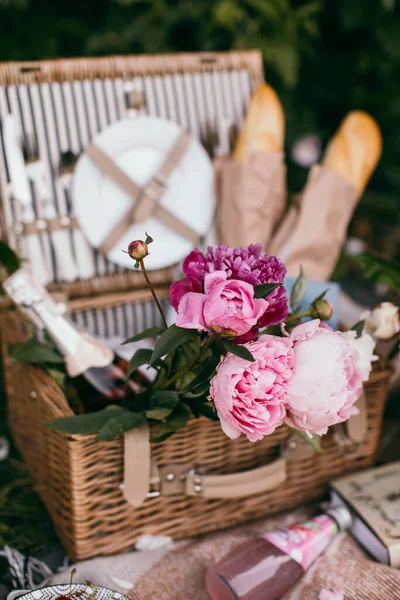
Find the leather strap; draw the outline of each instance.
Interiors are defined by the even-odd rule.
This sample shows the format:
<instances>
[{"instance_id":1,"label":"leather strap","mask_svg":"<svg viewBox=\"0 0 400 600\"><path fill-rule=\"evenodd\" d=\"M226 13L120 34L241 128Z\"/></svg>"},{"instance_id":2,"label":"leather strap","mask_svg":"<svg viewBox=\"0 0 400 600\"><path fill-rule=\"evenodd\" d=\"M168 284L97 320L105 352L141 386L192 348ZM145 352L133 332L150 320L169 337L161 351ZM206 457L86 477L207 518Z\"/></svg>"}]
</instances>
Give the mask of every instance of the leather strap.
<instances>
[{"instance_id":1,"label":"leather strap","mask_svg":"<svg viewBox=\"0 0 400 600\"><path fill-rule=\"evenodd\" d=\"M124 496L127 501L134 506L140 505L147 498L150 486L151 472L151 455L148 424L146 421L143 425L124 434L124 482L122 487Z\"/></svg>"},{"instance_id":2,"label":"leather strap","mask_svg":"<svg viewBox=\"0 0 400 600\"><path fill-rule=\"evenodd\" d=\"M286 459L282 457L267 465L248 471L233 474L223 475L201 475L194 472L189 472L186 477L185 484L185 491L187 496L200 496L206 498L235 498L255 495L278 487L287 479L286 464Z\"/></svg>"},{"instance_id":3,"label":"leather strap","mask_svg":"<svg viewBox=\"0 0 400 600\"><path fill-rule=\"evenodd\" d=\"M366 438L367 433L368 429L368 423L367 404L365 391L363 390L355 405L359 412L357 415L353 415L346 423L347 434L351 440L357 443L362 443Z\"/></svg>"},{"instance_id":4,"label":"leather strap","mask_svg":"<svg viewBox=\"0 0 400 600\"><path fill-rule=\"evenodd\" d=\"M206 498L235 498L255 495L279 487L287 478L287 461L284 456L267 465L248 471L225 475L209 475L199 474L187 464L175 464L158 469L154 460L149 464L147 458L150 454L148 437L144 438L138 429L125 434L125 478L123 487L125 498L135 506L139 504L147 497L179 495L194 496ZM147 489L144 488L147 473Z\"/></svg>"},{"instance_id":5,"label":"leather strap","mask_svg":"<svg viewBox=\"0 0 400 600\"><path fill-rule=\"evenodd\" d=\"M45 231L54 232L60 230L73 230L79 228L77 220L74 215L68 216L64 215L60 215L52 219L40 219L30 222L25 223L21 222L14 223L14 230L17 235L36 235L44 232Z\"/></svg>"},{"instance_id":6,"label":"leather strap","mask_svg":"<svg viewBox=\"0 0 400 600\"><path fill-rule=\"evenodd\" d=\"M183 156L190 143L190 136L184 131L179 137L156 174L151 179L144 189L140 188L105 152L92 143L86 149L86 153L96 164L100 169L110 177L125 191L132 197L136 199L135 205L127 210L121 219L108 234L99 247L100 251L106 254L111 250L128 229L132 222L144 222L151 216L155 216L179 235L186 238L194 245L198 245L201 240L200 235L165 208L160 205L159 201L162 196L167 185L167 180Z\"/></svg>"}]
</instances>

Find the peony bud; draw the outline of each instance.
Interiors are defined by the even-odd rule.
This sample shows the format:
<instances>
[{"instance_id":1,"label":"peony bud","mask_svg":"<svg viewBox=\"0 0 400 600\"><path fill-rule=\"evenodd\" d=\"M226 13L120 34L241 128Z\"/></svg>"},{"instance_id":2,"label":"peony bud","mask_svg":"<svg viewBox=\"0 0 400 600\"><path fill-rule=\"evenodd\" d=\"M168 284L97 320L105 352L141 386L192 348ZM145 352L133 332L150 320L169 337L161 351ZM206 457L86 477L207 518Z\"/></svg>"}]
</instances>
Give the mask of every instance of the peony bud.
<instances>
[{"instance_id":1,"label":"peony bud","mask_svg":"<svg viewBox=\"0 0 400 600\"><path fill-rule=\"evenodd\" d=\"M135 240L130 243L128 247L128 253L131 258L137 261L143 260L149 253L148 246L144 241L140 240Z\"/></svg>"},{"instance_id":2,"label":"peony bud","mask_svg":"<svg viewBox=\"0 0 400 600\"><path fill-rule=\"evenodd\" d=\"M314 318L318 318L322 320L326 321L330 319L333 313L334 309L330 302L323 298L318 298L311 304L311 316Z\"/></svg>"},{"instance_id":3,"label":"peony bud","mask_svg":"<svg viewBox=\"0 0 400 600\"><path fill-rule=\"evenodd\" d=\"M383 302L371 311L368 311L362 314L360 318L365 321L364 331L371 335L377 340L388 340L394 337L400 331L399 308L389 302Z\"/></svg>"}]
</instances>

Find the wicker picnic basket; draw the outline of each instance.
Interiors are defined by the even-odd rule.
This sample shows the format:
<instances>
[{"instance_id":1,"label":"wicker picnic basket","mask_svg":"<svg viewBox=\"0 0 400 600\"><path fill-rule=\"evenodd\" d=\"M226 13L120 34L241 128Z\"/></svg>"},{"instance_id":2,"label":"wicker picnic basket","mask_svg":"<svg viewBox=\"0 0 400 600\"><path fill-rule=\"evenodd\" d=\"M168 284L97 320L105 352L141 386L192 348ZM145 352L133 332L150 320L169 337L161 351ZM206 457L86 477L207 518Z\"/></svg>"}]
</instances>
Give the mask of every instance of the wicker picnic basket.
<instances>
[{"instance_id":1,"label":"wicker picnic basket","mask_svg":"<svg viewBox=\"0 0 400 600\"><path fill-rule=\"evenodd\" d=\"M125 464L126 441L122 436L111 442L98 443L93 436L70 436L44 428L54 418L72 414L65 396L54 380L40 369L11 362L7 345L27 339L26 325L20 315L5 302L0 313L2 353L10 428L38 491L50 514L65 549L73 560L127 551L142 534L166 534L178 539L224 528L320 498L327 491L327 483L336 476L371 465L378 442L389 375L387 370L376 370L367 384L360 417L348 427L338 426L323 438L323 454L318 453L295 437L289 428L282 427L261 442L249 443L245 437L229 440L217 423L202 418L190 420L187 426L162 443L151 445L152 467L148 496L140 506L133 506L126 501L122 487L129 477L135 479L135 466ZM196 135L208 118L217 119L221 98L225 94L225 104L236 93L233 115L239 125L252 88L264 78L259 52L234 52L218 54L104 58L0 65L0 110L18 110L18 94L37 86L68 85L91 81L109 83L135 77L157 82L155 90L165 76L179 82L178 91L193 83L192 78L207 77L208 103L203 105L186 121L177 113L182 122ZM145 326L158 323L149 294L136 274L104 265L102 271L85 281L77 280L66 284L54 277L49 289L66 296L71 316L79 325L98 335L132 335ZM0 179L2 195L2 225L10 243L17 247L22 230L13 226L18 217L10 208L5 165L0 153ZM173 268L152 274L162 301L166 304ZM156 114L162 104L154 102L152 111ZM76 226L71 217L66 226ZM92 87L92 102L97 99ZM98 93L104 88L96 86Z\"/></svg>"}]
</instances>

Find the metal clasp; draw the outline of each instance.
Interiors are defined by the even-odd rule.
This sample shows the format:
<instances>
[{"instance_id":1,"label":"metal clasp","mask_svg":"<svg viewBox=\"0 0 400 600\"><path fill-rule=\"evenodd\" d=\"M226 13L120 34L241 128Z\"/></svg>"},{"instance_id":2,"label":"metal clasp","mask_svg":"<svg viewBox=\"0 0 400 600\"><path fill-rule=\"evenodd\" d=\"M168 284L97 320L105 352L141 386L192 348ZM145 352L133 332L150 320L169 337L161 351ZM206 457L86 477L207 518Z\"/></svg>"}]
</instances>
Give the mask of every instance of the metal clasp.
<instances>
[{"instance_id":1,"label":"metal clasp","mask_svg":"<svg viewBox=\"0 0 400 600\"><path fill-rule=\"evenodd\" d=\"M146 498L152 498L159 497L161 494L160 490L153 489L155 490L151 490L147 493ZM119 488L122 492L124 489L124 485L123 483L119 485Z\"/></svg>"},{"instance_id":2,"label":"metal clasp","mask_svg":"<svg viewBox=\"0 0 400 600\"><path fill-rule=\"evenodd\" d=\"M152 178L148 186L143 190L143 195L150 197L153 201L158 202L164 191L168 187L168 182L166 178L160 173L156 173Z\"/></svg>"}]
</instances>

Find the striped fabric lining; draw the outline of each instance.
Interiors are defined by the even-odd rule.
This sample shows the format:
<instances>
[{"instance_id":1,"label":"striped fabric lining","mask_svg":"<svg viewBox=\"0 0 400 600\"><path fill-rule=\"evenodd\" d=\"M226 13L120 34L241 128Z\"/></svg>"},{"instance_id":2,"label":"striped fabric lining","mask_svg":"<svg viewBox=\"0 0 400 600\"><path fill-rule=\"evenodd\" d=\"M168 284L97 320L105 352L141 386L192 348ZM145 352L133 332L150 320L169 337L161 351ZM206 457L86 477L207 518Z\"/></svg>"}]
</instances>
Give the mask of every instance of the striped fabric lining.
<instances>
[{"instance_id":1,"label":"striped fabric lining","mask_svg":"<svg viewBox=\"0 0 400 600\"><path fill-rule=\"evenodd\" d=\"M69 150L78 155L82 152L94 135L116 121L127 116L124 81L120 79L89 80L0 87L0 119L10 113L14 116L20 140L34 139L45 168L50 187L48 200L53 203L57 215L67 216L71 214L71 203L68 186L58 173L60 154ZM247 70L165 75L161 76L134 78L131 82L144 93L144 113L165 118L177 122L198 138L203 134L207 125L217 130L221 120L225 119L239 126L251 94L251 80ZM9 179L2 129L0 125L0 182L4 203L5 221L12 245L17 246L17 242L12 233L12 224L21 220L21 210L17 201L13 200L7 186ZM42 233L41 238L43 251L52 270L50 281L64 280L56 262L54 248L54 234ZM120 272L121 268L111 263L94 249L91 249L93 266L90 278ZM31 183L32 199L36 219L45 218L44 203L33 183ZM79 260L74 247L74 236L70 234L68 244L64 251L65 261L72 265ZM74 273L70 275L70 281L79 277L79 263Z\"/></svg>"},{"instance_id":2,"label":"striped fabric lining","mask_svg":"<svg viewBox=\"0 0 400 600\"><path fill-rule=\"evenodd\" d=\"M103 338L107 338L120 337L125 339L138 333L149 327L153 326L162 325L160 316L153 301L149 300L144 302L117 305L106 309L87 309L71 314L72 319L80 329L88 332L93 335ZM168 297L160 300L164 312L166 312L169 306L169 302Z\"/></svg>"}]
</instances>

